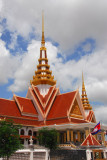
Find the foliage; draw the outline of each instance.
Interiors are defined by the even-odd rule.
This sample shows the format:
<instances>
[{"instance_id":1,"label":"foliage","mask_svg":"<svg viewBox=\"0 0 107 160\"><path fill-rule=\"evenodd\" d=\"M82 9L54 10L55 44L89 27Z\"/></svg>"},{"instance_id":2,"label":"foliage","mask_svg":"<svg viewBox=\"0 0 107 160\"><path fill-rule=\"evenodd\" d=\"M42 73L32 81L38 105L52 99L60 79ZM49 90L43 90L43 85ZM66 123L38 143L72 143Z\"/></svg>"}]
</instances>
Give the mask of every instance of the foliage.
<instances>
[{"instance_id":1,"label":"foliage","mask_svg":"<svg viewBox=\"0 0 107 160\"><path fill-rule=\"evenodd\" d=\"M12 154L17 150L22 148L22 146L19 137L20 139L19 134L19 129L22 127L18 125L14 125L12 120L1 120L0 123L0 157L7 157L8 160L11 155Z\"/></svg>"},{"instance_id":2,"label":"foliage","mask_svg":"<svg viewBox=\"0 0 107 160\"><path fill-rule=\"evenodd\" d=\"M47 127L43 127L43 128L39 130L39 137L38 135L39 144L44 146L50 149L56 149L57 147L57 133L56 129L48 129Z\"/></svg>"}]
</instances>

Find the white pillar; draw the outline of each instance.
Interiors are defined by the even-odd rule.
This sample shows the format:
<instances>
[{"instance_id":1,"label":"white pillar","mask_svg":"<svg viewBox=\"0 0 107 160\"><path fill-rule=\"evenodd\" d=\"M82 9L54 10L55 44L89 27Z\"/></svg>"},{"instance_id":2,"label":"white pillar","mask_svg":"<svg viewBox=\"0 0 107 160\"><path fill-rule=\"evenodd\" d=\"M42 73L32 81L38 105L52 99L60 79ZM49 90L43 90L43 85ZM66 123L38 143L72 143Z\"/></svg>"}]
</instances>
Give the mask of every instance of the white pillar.
<instances>
[{"instance_id":1,"label":"white pillar","mask_svg":"<svg viewBox=\"0 0 107 160\"><path fill-rule=\"evenodd\" d=\"M25 148L28 148L28 139L24 139L24 144Z\"/></svg>"},{"instance_id":2,"label":"white pillar","mask_svg":"<svg viewBox=\"0 0 107 160\"><path fill-rule=\"evenodd\" d=\"M103 153L104 155L105 160L107 157L107 151L105 150Z\"/></svg>"},{"instance_id":3,"label":"white pillar","mask_svg":"<svg viewBox=\"0 0 107 160\"><path fill-rule=\"evenodd\" d=\"M46 149L46 153L45 160L51 160L50 159L49 152L51 151L47 150ZM49 159L48 158L49 156Z\"/></svg>"},{"instance_id":4,"label":"white pillar","mask_svg":"<svg viewBox=\"0 0 107 160\"><path fill-rule=\"evenodd\" d=\"M91 160L92 159L91 154L92 151L90 150L86 150L86 154L87 160Z\"/></svg>"},{"instance_id":5,"label":"white pillar","mask_svg":"<svg viewBox=\"0 0 107 160\"><path fill-rule=\"evenodd\" d=\"M30 151L30 160L33 160L33 151Z\"/></svg>"}]
</instances>

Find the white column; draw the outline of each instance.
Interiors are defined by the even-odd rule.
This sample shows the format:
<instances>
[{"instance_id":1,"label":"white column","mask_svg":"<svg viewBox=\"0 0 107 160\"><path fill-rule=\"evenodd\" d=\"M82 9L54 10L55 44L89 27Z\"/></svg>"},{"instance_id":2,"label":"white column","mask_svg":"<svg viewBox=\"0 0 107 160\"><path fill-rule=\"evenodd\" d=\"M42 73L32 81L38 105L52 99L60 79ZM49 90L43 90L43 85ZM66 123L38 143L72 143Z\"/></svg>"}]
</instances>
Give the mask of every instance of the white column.
<instances>
[{"instance_id":1,"label":"white column","mask_svg":"<svg viewBox=\"0 0 107 160\"><path fill-rule=\"evenodd\" d=\"M91 154L92 151L90 150L86 150L86 154L87 160L91 160L92 159Z\"/></svg>"},{"instance_id":2,"label":"white column","mask_svg":"<svg viewBox=\"0 0 107 160\"><path fill-rule=\"evenodd\" d=\"M30 151L30 160L33 160L33 151Z\"/></svg>"},{"instance_id":3,"label":"white column","mask_svg":"<svg viewBox=\"0 0 107 160\"><path fill-rule=\"evenodd\" d=\"M107 151L104 151L103 153L104 155L105 160L107 157Z\"/></svg>"},{"instance_id":4,"label":"white column","mask_svg":"<svg viewBox=\"0 0 107 160\"><path fill-rule=\"evenodd\" d=\"M50 160L49 151L50 150L46 150L45 160L49 160ZM49 159L48 158L49 156Z\"/></svg>"}]
</instances>

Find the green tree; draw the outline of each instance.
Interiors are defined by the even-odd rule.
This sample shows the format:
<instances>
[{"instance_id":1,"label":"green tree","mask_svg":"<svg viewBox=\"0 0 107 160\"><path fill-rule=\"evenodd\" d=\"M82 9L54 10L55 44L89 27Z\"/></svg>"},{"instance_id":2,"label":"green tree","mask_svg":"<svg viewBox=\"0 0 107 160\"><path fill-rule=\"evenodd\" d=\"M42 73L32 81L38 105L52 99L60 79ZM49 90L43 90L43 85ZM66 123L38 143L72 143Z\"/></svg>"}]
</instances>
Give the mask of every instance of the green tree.
<instances>
[{"instance_id":1,"label":"green tree","mask_svg":"<svg viewBox=\"0 0 107 160\"><path fill-rule=\"evenodd\" d=\"M14 125L14 122L11 120L1 120L0 123L0 157L7 157L7 160L9 160L9 158L11 155L12 154L17 150L22 148L22 146L19 137L20 139L19 134L19 128L21 128L21 126L19 125Z\"/></svg>"},{"instance_id":2,"label":"green tree","mask_svg":"<svg viewBox=\"0 0 107 160\"><path fill-rule=\"evenodd\" d=\"M56 129L50 129L46 127L43 127L43 128L39 130L39 137L38 135L39 144L44 146L50 149L56 149L57 147L57 133Z\"/></svg>"}]
</instances>

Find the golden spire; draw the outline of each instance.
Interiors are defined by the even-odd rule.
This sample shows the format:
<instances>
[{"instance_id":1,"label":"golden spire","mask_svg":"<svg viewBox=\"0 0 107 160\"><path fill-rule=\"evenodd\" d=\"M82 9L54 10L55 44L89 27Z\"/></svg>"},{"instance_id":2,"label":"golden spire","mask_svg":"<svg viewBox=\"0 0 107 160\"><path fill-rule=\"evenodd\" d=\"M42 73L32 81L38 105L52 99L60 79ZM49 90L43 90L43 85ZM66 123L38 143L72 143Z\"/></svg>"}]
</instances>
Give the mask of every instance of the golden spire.
<instances>
[{"instance_id":1,"label":"golden spire","mask_svg":"<svg viewBox=\"0 0 107 160\"><path fill-rule=\"evenodd\" d=\"M44 46L45 46L45 42L44 31L44 12L42 10L42 36L41 45Z\"/></svg>"},{"instance_id":2,"label":"golden spire","mask_svg":"<svg viewBox=\"0 0 107 160\"><path fill-rule=\"evenodd\" d=\"M84 79L83 72L82 73L82 91L85 91Z\"/></svg>"},{"instance_id":3,"label":"golden spire","mask_svg":"<svg viewBox=\"0 0 107 160\"><path fill-rule=\"evenodd\" d=\"M52 71L49 70L50 66L48 65L47 52L45 46L44 30L44 15L42 11L42 38L41 43L40 54L40 58L38 59L39 63L37 66L37 71L35 71L35 76L33 76L33 80L30 81L31 84L36 85L45 84L52 85L52 86L56 84L56 81L54 80L54 76L52 76Z\"/></svg>"},{"instance_id":4,"label":"golden spire","mask_svg":"<svg viewBox=\"0 0 107 160\"><path fill-rule=\"evenodd\" d=\"M83 106L85 110L91 110L92 108L89 103L86 92L84 83L84 79L83 72L82 73L82 96L81 94L82 98L82 100L81 98Z\"/></svg>"}]
</instances>

